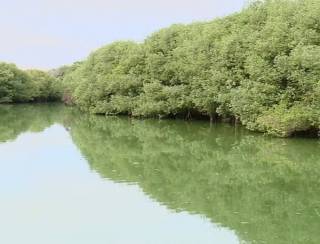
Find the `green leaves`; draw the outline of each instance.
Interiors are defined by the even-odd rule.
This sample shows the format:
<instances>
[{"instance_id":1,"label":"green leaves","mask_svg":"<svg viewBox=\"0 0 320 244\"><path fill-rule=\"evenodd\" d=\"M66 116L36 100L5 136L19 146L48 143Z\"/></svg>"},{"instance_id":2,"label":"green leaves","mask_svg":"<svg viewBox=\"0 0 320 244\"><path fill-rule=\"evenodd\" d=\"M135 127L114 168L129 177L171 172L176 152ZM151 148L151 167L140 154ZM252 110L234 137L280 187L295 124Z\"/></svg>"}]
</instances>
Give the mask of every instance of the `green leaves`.
<instances>
[{"instance_id":1,"label":"green leaves","mask_svg":"<svg viewBox=\"0 0 320 244\"><path fill-rule=\"evenodd\" d=\"M267 111L262 113L262 115L256 120L262 131L266 131L270 134L281 137L287 137L292 135L297 132L306 131L313 129L317 129L317 125L319 116L319 110L313 110L305 105L297 104L289 108L284 104L280 104Z\"/></svg>"},{"instance_id":2,"label":"green leaves","mask_svg":"<svg viewBox=\"0 0 320 244\"><path fill-rule=\"evenodd\" d=\"M315 0L267 0L265 1L255 1L241 12L214 21L184 25L174 25L154 33L142 43L138 44L129 41L112 43L94 52L84 62L73 65L64 77L65 90L75 103L84 110L104 114L125 114L144 117L187 117L206 116L210 118L238 120L249 129L262 131L281 136L289 136L296 132L320 127L319 119L314 119L319 108L320 56L320 2ZM309 111L307 115L300 116L299 111Z\"/></svg>"},{"instance_id":3,"label":"green leaves","mask_svg":"<svg viewBox=\"0 0 320 244\"><path fill-rule=\"evenodd\" d=\"M26 73L20 70L14 65L12 64L0 63L0 103L20 102L31 101L33 100L32 91L32 82L30 78Z\"/></svg>"},{"instance_id":4,"label":"green leaves","mask_svg":"<svg viewBox=\"0 0 320 244\"><path fill-rule=\"evenodd\" d=\"M25 71L19 70L16 66L12 64L0 63L0 103L12 103L38 101L53 101L60 100L61 96L62 88L61 83L57 79L45 72L37 70L31 70Z\"/></svg>"},{"instance_id":5,"label":"green leaves","mask_svg":"<svg viewBox=\"0 0 320 244\"><path fill-rule=\"evenodd\" d=\"M33 89L32 94L33 92L32 96L35 101L52 101L59 100L61 96L61 85L58 80L51 76L47 73L42 71L36 70L28 70L27 73L30 77L32 84Z\"/></svg>"}]
</instances>

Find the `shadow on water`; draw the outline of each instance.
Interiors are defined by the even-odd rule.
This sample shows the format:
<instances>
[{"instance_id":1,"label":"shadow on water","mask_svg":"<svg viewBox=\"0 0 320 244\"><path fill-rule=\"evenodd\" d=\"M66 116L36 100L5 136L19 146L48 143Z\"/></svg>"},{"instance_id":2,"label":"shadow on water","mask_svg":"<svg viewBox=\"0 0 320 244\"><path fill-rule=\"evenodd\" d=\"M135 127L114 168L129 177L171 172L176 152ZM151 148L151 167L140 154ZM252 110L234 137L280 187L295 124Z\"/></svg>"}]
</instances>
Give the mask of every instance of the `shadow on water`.
<instances>
[{"instance_id":1,"label":"shadow on water","mask_svg":"<svg viewBox=\"0 0 320 244\"><path fill-rule=\"evenodd\" d=\"M68 128L73 140L91 167L103 177L114 181L139 185L146 194L175 212L186 211L192 214L199 214L213 222L234 230L242 241L250 243L320 243L320 145L318 140L308 139L276 139L250 133L240 127L236 128L224 124L210 125L204 122L187 123L182 121L131 120L126 118L112 118L84 115L72 109L67 109L60 106L21 106L13 109L0 107L0 141L13 139L24 131L39 131L55 123L60 123Z\"/></svg>"}]
</instances>

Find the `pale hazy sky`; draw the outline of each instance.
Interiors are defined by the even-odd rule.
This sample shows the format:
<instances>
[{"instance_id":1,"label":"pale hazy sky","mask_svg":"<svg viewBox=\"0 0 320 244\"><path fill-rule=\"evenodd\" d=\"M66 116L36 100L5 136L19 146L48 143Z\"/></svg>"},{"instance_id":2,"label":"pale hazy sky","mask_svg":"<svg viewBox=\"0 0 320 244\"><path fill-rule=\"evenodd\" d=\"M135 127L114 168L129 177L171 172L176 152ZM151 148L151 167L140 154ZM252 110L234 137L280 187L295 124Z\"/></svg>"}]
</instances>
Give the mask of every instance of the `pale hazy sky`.
<instances>
[{"instance_id":1,"label":"pale hazy sky","mask_svg":"<svg viewBox=\"0 0 320 244\"><path fill-rule=\"evenodd\" d=\"M245 4L246 0L0 0L0 29L1 33L0 40L0 60L14 63L23 68L39 68L48 69L71 63L84 58L93 50L103 45L119 39L128 39L141 41L151 33L163 27L167 27L174 23L187 23L200 20L208 20L241 10Z\"/></svg>"}]
</instances>

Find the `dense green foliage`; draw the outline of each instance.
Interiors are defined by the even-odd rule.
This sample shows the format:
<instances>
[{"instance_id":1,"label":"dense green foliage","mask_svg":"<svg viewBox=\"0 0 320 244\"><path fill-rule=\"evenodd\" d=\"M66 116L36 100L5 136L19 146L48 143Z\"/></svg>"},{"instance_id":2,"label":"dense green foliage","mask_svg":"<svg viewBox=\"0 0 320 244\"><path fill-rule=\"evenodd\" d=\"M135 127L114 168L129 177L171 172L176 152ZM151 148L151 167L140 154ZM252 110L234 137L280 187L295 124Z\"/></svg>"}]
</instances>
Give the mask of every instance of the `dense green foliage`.
<instances>
[{"instance_id":1,"label":"dense green foliage","mask_svg":"<svg viewBox=\"0 0 320 244\"><path fill-rule=\"evenodd\" d=\"M45 72L36 70L23 71L19 69L14 65L5 63L0 63L0 103L17 103L21 102L42 101L50 101L59 100L61 96L61 86L56 79Z\"/></svg>"},{"instance_id":2,"label":"dense green foliage","mask_svg":"<svg viewBox=\"0 0 320 244\"><path fill-rule=\"evenodd\" d=\"M106 46L94 52L84 61L65 69L63 77L67 97L84 110L101 114L122 114L145 117L182 117L187 118L203 116L213 119L239 121L249 129L266 132L279 136L289 136L301 131L319 131L320 121L320 3L316 0L267 0L255 1L239 13L209 22L186 25L175 25L153 34L142 43L126 42L117 42Z\"/></svg>"},{"instance_id":3,"label":"dense green foliage","mask_svg":"<svg viewBox=\"0 0 320 244\"><path fill-rule=\"evenodd\" d=\"M211 121L218 120L239 122L252 130L266 132L273 135L286 137L302 132L316 135L320 132L320 2L316 0L266 0L255 1L242 11L224 18L214 20L210 22L195 23L188 25L174 25L151 35L142 43L126 41L112 43L92 53L86 60L54 70L48 73L36 70L22 71L12 64L0 63L0 103L64 100L68 104L74 103L84 110L93 113L111 115L121 114L140 117L177 117L190 119L196 117L208 117Z\"/></svg>"},{"instance_id":4,"label":"dense green foliage","mask_svg":"<svg viewBox=\"0 0 320 244\"><path fill-rule=\"evenodd\" d=\"M37 70L28 70L27 72L32 82L33 86L33 100L38 101L54 101L58 100L60 101L62 91L62 87L60 82L52 76L45 72Z\"/></svg>"},{"instance_id":5,"label":"dense green foliage","mask_svg":"<svg viewBox=\"0 0 320 244\"><path fill-rule=\"evenodd\" d=\"M18 102L29 101L32 99L32 83L27 74L19 69L14 65L12 64L0 63L0 103Z\"/></svg>"}]
</instances>

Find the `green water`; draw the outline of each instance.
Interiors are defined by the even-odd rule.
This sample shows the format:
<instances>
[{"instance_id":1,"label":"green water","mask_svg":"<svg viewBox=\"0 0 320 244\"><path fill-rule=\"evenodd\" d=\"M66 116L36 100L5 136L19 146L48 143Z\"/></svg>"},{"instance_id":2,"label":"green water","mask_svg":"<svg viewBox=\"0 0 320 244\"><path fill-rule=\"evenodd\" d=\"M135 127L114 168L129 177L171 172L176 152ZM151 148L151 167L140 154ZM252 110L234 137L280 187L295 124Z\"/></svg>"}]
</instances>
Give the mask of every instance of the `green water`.
<instances>
[{"instance_id":1,"label":"green water","mask_svg":"<svg viewBox=\"0 0 320 244\"><path fill-rule=\"evenodd\" d=\"M164 121L152 120L139 121L126 118L109 118L87 115L59 105L16 105L0 107L0 243L11 244L88 244L142 244L271 243L305 244L320 243L320 141L315 139L274 139L223 124L211 126L205 122Z\"/></svg>"}]
</instances>

